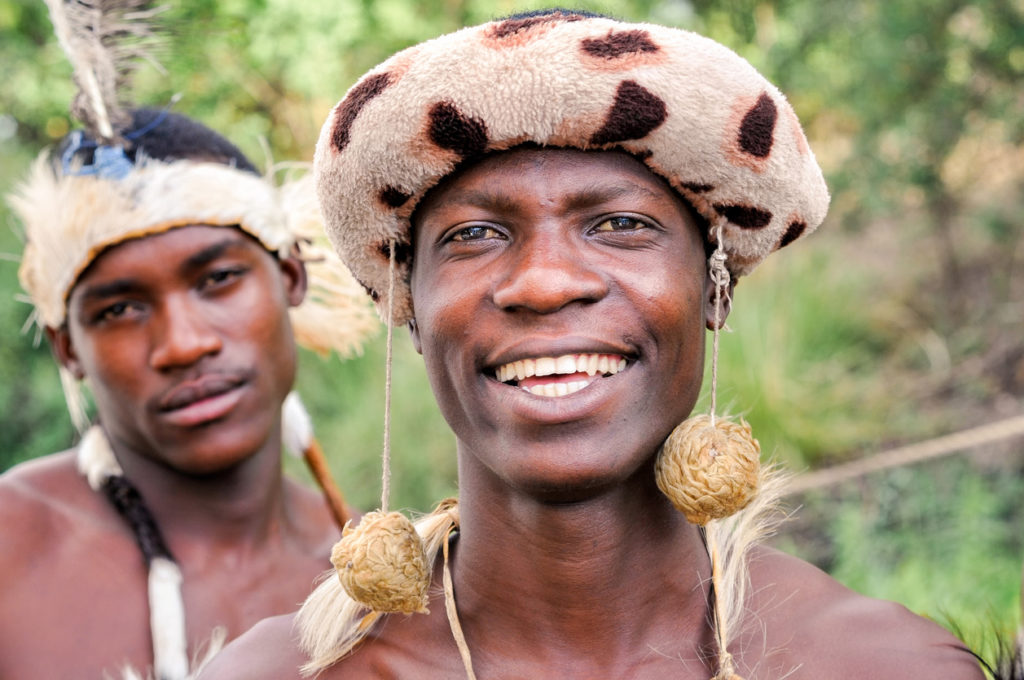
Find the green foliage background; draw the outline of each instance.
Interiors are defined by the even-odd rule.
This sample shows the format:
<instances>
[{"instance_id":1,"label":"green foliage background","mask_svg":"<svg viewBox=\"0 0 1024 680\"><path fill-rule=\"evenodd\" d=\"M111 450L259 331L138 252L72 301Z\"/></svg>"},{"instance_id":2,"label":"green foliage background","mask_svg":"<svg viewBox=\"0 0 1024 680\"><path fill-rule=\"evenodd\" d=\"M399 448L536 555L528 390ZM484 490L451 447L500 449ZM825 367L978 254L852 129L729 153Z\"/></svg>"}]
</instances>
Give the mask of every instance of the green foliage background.
<instances>
[{"instance_id":1,"label":"green foliage background","mask_svg":"<svg viewBox=\"0 0 1024 680\"><path fill-rule=\"evenodd\" d=\"M789 94L834 191L832 212L818 233L789 252L775 256L739 286L729 334L723 339L723 392L732 409L750 420L766 450L796 469L832 464L881 449L1020 413L1024 410L1024 35L1023 0L776 0L634 0L613 3L579 2L584 8L696 30L733 47ZM159 107L181 92L177 108L226 134L258 162L267 160L263 139L276 159L309 160L322 119L360 74L405 45L496 16L544 4L501 0L221 0L173 2L160 20L169 30L157 57L164 71L143 65L137 75L133 101ZM899 470L797 499L805 506L778 541L866 593L897 600L932 616L1012 626L1015 622L1024 530L1022 514L1024 446L1019 440L928 466ZM70 69L55 42L42 1L0 0L0 56L6 83L0 90L0 191L8 193L36 153L69 131ZM0 469L74 443L49 349L20 331L30 311L17 286L18 224L0 207L0 301ZM343 488L353 502L368 509L378 503L383 387L383 333L354 360L302 356L299 384ZM395 367L395 501L420 511L455 490L454 441L436 410L419 359L400 332Z\"/></svg>"}]
</instances>

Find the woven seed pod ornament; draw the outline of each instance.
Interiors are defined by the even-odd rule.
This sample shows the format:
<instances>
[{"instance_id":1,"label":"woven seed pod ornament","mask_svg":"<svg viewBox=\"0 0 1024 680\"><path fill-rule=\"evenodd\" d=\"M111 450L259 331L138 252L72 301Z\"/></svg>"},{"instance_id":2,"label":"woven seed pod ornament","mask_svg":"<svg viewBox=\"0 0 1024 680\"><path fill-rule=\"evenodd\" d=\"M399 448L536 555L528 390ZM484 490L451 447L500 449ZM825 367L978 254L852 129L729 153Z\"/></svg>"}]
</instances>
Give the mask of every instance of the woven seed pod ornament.
<instances>
[{"instance_id":1,"label":"woven seed pod ornament","mask_svg":"<svg viewBox=\"0 0 1024 680\"><path fill-rule=\"evenodd\" d=\"M427 613L429 570L422 542L411 521L399 512L377 512L367 513L355 528L346 525L342 539L333 547L331 559L343 587L352 599L376 612L383 613Z\"/></svg>"},{"instance_id":2,"label":"woven seed pod ornament","mask_svg":"<svg viewBox=\"0 0 1024 680\"><path fill-rule=\"evenodd\" d=\"M713 424L710 415L702 414L688 419L674 429L662 447L656 460L656 480L660 489L692 524L703 525L712 520L727 517L744 508L754 497L758 491L760 445L752 436L750 426L742 421L738 424L718 417Z\"/></svg>"},{"instance_id":3,"label":"woven seed pod ornament","mask_svg":"<svg viewBox=\"0 0 1024 680\"><path fill-rule=\"evenodd\" d=\"M391 473L390 464L391 381L393 343L393 316L389 308L387 319L384 444L382 456L382 495L381 510L367 513L355 528L348 525L343 529L342 538L332 549L331 561L347 594L355 601L378 613L427 613L430 573L424 545L412 522L399 512L388 512ZM389 300L393 293L395 282L395 245L393 241L389 246Z\"/></svg>"},{"instance_id":4,"label":"woven seed pod ornament","mask_svg":"<svg viewBox=\"0 0 1024 680\"><path fill-rule=\"evenodd\" d=\"M663 445L656 459L656 481L660 489L691 523L702 526L713 520L725 518L744 508L757 494L760 476L760 447L748 424L741 420L739 424L716 417L719 340L724 321L723 300L728 300L731 290L731 277L727 268L723 229L719 225L712 233L717 246L708 263L708 275L715 284L711 394L710 413L691 417L675 428Z\"/></svg>"}]
</instances>

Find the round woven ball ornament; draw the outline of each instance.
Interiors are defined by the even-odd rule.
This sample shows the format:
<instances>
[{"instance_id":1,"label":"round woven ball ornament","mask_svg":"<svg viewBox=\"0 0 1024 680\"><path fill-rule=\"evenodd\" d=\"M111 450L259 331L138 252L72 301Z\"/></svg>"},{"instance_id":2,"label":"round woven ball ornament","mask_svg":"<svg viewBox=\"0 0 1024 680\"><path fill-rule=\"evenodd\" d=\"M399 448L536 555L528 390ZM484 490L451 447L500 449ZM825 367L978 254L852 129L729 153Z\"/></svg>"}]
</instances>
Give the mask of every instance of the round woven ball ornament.
<instances>
[{"instance_id":1,"label":"round woven ball ornament","mask_svg":"<svg viewBox=\"0 0 1024 680\"><path fill-rule=\"evenodd\" d=\"M341 540L333 547L331 559L343 588L352 599L378 613L427 613L428 593L430 574L422 541L411 521L399 512L375 512L365 514L357 527L345 526Z\"/></svg>"},{"instance_id":2,"label":"round woven ball ornament","mask_svg":"<svg viewBox=\"0 0 1024 680\"><path fill-rule=\"evenodd\" d=\"M704 525L713 520L727 517L744 508L756 495L759 483L760 445L752 436L750 426L742 421L738 424L721 418L713 419L710 415L702 414L688 419L674 429L660 450L655 463L656 480L659 488L692 524Z\"/></svg>"}]
</instances>

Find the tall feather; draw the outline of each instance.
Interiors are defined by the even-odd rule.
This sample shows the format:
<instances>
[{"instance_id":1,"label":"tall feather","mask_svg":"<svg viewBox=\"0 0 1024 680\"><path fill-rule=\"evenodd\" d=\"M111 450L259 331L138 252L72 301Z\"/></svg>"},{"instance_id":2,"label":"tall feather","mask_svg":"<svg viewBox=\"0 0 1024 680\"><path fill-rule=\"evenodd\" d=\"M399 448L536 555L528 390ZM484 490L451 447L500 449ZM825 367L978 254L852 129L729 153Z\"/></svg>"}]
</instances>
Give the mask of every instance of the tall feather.
<instances>
[{"instance_id":1,"label":"tall feather","mask_svg":"<svg viewBox=\"0 0 1024 680\"><path fill-rule=\"evenodd\" d=\"M148 50L157 34L148 20L161 11L162 7L152 7L150 0L46 0L56 35L73 68L75 82L79 90L72 103L71 114L81 121L93 138L105 145L123 145L121 132L130 120L121 95L132 72L140 59L151 60Z\"/></svg>"}]
</instances>

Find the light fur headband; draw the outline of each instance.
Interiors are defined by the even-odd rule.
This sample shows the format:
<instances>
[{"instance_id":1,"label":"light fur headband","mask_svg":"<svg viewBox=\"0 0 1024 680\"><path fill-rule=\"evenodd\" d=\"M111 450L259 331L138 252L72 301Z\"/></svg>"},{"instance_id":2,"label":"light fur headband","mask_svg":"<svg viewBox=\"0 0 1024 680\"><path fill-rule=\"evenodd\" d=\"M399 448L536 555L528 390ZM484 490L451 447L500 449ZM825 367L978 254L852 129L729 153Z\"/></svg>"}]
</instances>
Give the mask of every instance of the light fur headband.
<instances>
[{"instance_id":1,"label":"light fur headband","mask_svg":"<svg viewBox=\"0 0 1024 680\"><path fill-rule=\"evenodd\" d=\"M382 316L387 312L389 253L394 242L399 273L392 320L402 324L413 316L408 280L410 261L410 216L425 193L464 161L526 143L591 150L622 149L638 158L688 200L711 225L723 228L728 265L733 277L748 274L770 253L813 231L823 220L830 200L823 176L792 109L782 94L746 61L715 41L683 30L557 11L548 14L495 21L449 34L402 51L365 75L334 108L321 131L314 164L317 186L328 235L344 261L374 299Z\"/></svg>"},{"instance_id":2,"label":"light fur headband","mask_svg":"<svg viewBox=\"0 0 1024 680\"><path fill-rule=\"evenodd\" d=\"M102 179L94 175L61 175L45 153L35 160L28 179L9 200L25 227L26 242L18 277L36 306L41 324L58 328L66 319L66 302L73 284L101 251L126 240L164 232L175 227L192 224L237 225L256 238L270 251L284 254L293 241L286 228L284 217L273 190L260 177L219 164L183 160L167 163L146 159L121 180Z\"/></svg>"},{"instance_id":3,"label":"light fur headband","mask_svg":"<svg viewBox=\"0 0 1024 680\"><path fill-rule=\"evenodd\" d=\"M144 159L122 180L110 180L91 175L61 175L45 153L36 160L27 179L8 200L25 227L26 242L18 277L35 306L38 324L57 328L66 321L66 304L71 288L88 265L105 249L131 239L153 235L186 225L236 226L257 239L269 251L286 256L297 241L303 241L302 251L310 273L307 300L291 312L298 342L323 354L333 349L345 355L356 349L375 325L363 302L363 292L320 239L322 227L310 174L276 187L268 179L218 163L179 160L168 162Z\"/></svg>"}]
</instances>

